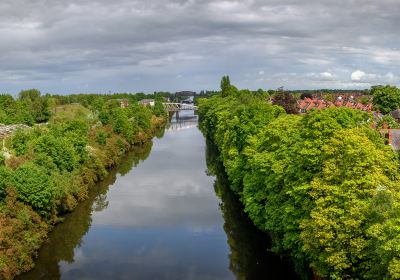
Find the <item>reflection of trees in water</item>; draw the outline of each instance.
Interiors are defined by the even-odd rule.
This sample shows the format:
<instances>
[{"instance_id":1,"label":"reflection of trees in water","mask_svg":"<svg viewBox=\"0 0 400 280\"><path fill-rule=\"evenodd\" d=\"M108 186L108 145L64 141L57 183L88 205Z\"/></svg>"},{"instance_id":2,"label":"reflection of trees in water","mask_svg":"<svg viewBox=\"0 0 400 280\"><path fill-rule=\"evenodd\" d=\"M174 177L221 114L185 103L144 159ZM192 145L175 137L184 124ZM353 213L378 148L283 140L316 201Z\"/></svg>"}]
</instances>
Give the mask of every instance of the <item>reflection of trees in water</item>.
<instances>
[{"instance_id":1,"label":"reflection of trees in water","mask_svg":"<svg viewBox=\"0 0 400 280\"><path fill-rule=\"evenodd\" d=\"M155 134L156 138L160 139L161 138L163 137L165 133L165 129L157 129Z\"/></svg>"},{"instance_id":2,"label":"reflection of trees in water","mask_svg":"<svg viewBox=\"0 0 400 280\"><path fill-rule=\"evenodd\" d=\"M127 154L118 166L117 169L119 174L123 176L129 173L133 167L136 167L139 163L139 162L144 160L147 159L150 154L153 143L154 142L150 141L140 146L134 146L131 151Z\"/></svg>"},{"instance_id":3,"label":"reflection of trees in water","mask_svg":"<svg viewBox=\"0 0 400 280\"><path fill-rule=\"evenodd\" d=\"M238 197L230 190L228 181L226 175L223 170L222 164L217 159L218 152L214 144L207 141L207 150L206 154L208 173L216 176L216 180L214 186L216 194L220 197L221 201L220 206L224 220L224 229L227 235L230 252L230 269L238 279L296 279L300 278L296 274L290 262L287 258L283 258L270 252L271 244L267 234L262 232L255 227L244 212Z\"/></svg>"},{"instance_id":4,"label":"reflection of trees in water","mask_svg":"<svg viewBox=\"0 0 400 280\"><path fill-rule=\"evenodd\" d=\"M127 154L119 166L111 170L106 178L90 191L88 199L78 204L77 208L71 213L66 216L64 222L57 225L49 235L49 240L41 248L38 258L35 263L35 268L29 272L17 277L18 280L58 279L62 278L59 269L59 261L65 261L71 263L74 261L74 249L81 246L83 237L89 230L92 220L91 215L93 211L102 211L108 207L107 193L110 185L115 183L117 172L123 175L127 173L142 160L145 160L149 155L152 145L151 141L149 143L139 147L134 147L132 151Z\"/></svg>"},{"instance_id":5,"label":"reflection of trees in water","mask_svg":"<svg viewBox=\"0 0 400 280\"><path fill-rule=\"evenodd\" d=\"M96 212L100 212L108 207L109 203L107 200L107 195L105 194L99 194L101 195L97 196L93 203L92 210Z\"/></svg>"}]
</instances>

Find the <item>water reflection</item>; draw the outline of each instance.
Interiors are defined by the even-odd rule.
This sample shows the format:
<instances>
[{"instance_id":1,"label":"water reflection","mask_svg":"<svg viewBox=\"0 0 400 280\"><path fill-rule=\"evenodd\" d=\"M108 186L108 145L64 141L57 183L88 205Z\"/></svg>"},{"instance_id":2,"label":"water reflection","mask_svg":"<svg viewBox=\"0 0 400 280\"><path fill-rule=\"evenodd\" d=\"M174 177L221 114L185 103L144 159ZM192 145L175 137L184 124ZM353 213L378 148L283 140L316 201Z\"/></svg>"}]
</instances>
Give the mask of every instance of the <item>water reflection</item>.
<instances>
[{"instance_id":1,"label":"water reflection","mask_svg":"<svg viewBox=\"0 0 400 280\"><path fill-rule=\"evenodd\" d=\"M170 123L166 126L166 131L172 132L173 131L180 131L180 130L193 128L198 126L198 116L185 114L181 112L180 114L175 114L172 119Z\"/></svg>"},{"instance_id":2,"label":"water reflection","mask_svg":"<svg viewBox=\"0 0 400 280\"><path fill-rule=\"evenodd\" d=\"M90 227L92 222L92 211L98 212L106 209L109 204L107 197L108 187L116 182L117 174L127 169L131 169L141 161L146 159L151 151L152 143L147 144L139 147L134 147L133 151L126 155L121 165L111 170L104 180L97 185L97 187L90 191L88 199L78 205L74 212L66 216L63 223L56 226L49 236L48 242L44 244L39 253L38 258L35 263L35 268L29 272L16 278L21 280L48 279L62 279L61 275L59 263L63 262L72 263L75 261L75 248L79 248L82 245L83 239Z\"/></svg>"},{"instance_id":3,"label":"water reflection","mask_svg":"<svg viewBox=\"0 0 400 280\"><path fill-rule=\"evenodd\" d=\"M227 235L230 252L229 257L231 270L235 275L237 279L300 279L294 271L293 265L289 259L281 257L270 252L271 244L266 234L258 230L252 223L243 211L238 198L230 189L228 180L221 164L217 157L218 153L215 146L211 142L207 142L206 160L207 159L208 174L217 176L214 184L215 192L221 199L220 209L224 218L224 229Z\"/></svg>"},{"instance_id":4,"label":"water reflection","mask_svg":"<svg viewBox=\"0 0 400 280\"><path fill-rule=\"evenodd\" d=\"M49 241L41 250L34 270L19 277L18 280L49 279L225 279L281 279L286 276L295 279L285 262L278 257L267 254L269 246L264 234L257 231L242 212L237 200L230 191L226 181L214 159L215 154L212 149L207 149L208 171L205 157L206 145L203 137L196 127L178 130L170 129L159 135L163 139L155 139L153 145L146 145L128 155L121 165L116 169L90 194L90 198L79 205L75 212L66 217L65 222L57 226L50 236ZM171 125L177 127L180 122L196 122L198 118L189 112L184 112L179 119L173 117ZM216 179L206 174L217 174Z\"/></svg>"}]
</instances>

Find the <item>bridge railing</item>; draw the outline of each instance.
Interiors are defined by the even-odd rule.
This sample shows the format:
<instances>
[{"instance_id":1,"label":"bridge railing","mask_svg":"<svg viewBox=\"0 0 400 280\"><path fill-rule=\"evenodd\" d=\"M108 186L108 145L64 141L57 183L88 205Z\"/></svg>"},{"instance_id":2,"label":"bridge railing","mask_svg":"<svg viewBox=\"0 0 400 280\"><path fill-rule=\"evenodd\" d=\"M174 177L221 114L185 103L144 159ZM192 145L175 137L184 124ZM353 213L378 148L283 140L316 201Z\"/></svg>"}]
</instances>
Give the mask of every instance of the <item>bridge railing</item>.
<instances>
[{"instance_id":1,"label":"bridge railing","mask_svg":"<svg viewBox=\"0 0 400 280\"><path fill-rule=\"evenodd\" d=\"M190 110L197 110L197 106L191 105L192 104L178 103L162 103L164 107L165 110L170 111Z\"/></svg>"}]
</instances>

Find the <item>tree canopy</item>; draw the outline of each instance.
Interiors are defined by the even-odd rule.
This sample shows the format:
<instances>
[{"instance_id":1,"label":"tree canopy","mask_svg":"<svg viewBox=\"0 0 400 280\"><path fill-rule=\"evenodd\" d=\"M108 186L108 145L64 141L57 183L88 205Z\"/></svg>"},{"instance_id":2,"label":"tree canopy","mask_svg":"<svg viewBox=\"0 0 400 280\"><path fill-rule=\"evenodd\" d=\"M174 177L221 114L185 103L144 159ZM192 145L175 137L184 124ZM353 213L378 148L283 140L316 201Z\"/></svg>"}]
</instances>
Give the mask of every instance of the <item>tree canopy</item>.
<instances>
[{"instance_id":1,"label":"tree canopy","mask_svg":"<svg viewBox=\"0 0 400 280\"><path fill-rule=\"evenodd\" d=\"M390 113L392 111L396 109L400 108L400 89L394 86L391 86L388 85L384 86L376 86L371 88L371 93L373 96L373 102L375 109L379 111L384 114Z\"/></svg>"},{"instance_id":2,"label":"tree canopy","mask_svg":"<svg viewBox=\"0 0 400 280\"><path fill-rule=\"evenodd\" d=\"M238 194L251 220L261 229L269 233L274 241L273 251L288 253L294 258L308 263L317 276L333 279L381 279L400 278L400 251L398 247L400 212L400 178L398 158L377 131L370 128L371 117L368 113L348 108L333 108L311 111L304 115L286 114L292 110L273 105L256 94L243 90L227 97L215 96L206 100L199 100L200 127L205 135L215 143L219 150L221 160L227 173L232 190ZM277 100L288 100L283 93L277 93Z\"/></svg>"}]
</instances>

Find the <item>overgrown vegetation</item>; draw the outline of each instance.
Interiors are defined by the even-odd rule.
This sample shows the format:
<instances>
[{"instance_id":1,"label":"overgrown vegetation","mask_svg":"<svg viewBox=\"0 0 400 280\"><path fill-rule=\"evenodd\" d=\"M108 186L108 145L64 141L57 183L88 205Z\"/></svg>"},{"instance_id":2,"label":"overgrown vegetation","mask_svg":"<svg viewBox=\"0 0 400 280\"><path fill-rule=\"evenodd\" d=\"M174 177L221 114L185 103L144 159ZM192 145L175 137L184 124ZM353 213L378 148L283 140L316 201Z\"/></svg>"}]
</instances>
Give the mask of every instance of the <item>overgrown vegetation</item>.
<instances>
[{"instance_id":1,"label":"overgrown vegetation","mask_svg":"<svg viewBox=\"0 0 400 280\"><path fill-rule=\"evenodd\" d=\"M238 193L248 215L257 226L270 234L274 242L273 251L290 254L294 259L308 263L318 277L334 279L400 279L400 251L398 247L400 232L400 184L398 156L387 146L379 133L370 128L372 117L367 113L347 108L333 108L312 111L305 115L290 115L280 106L269 104L266 97L244 90L199 101L200 126L204 134L218 146L221 160L229 177L232 190Z\"/></svg>"},{"instance_id":2,"label":"overgrown vegetation","mask_svg":"<svg viewBox=\"0 0 400 280\"><path fill-rule=\"evenodd\" d=\"M63 214L72 211L79 202L87 198L89 189L108 173L109 168L119 163L121 158L133 145L149 141L153 137L156 128L165 124L167 117L159 98L154 107L139 106L136 101L130 102L128 107L122 109L119 99L109 97L113 95L96 95L80 96L79 100L86 106L77 103L60 105L69 97L46 96L42 97L37 90L22 91L17 101L7 95L0 96L0 122L7 124L20 122L31 125L46 122L45 124L33 126L29 129L20 130L5 139L0 165L0 279L9 279L32 267L33 263L32 259L52 226L62 219ZM133 100L137 97L128 99Z\"/></svg>"}]
</instances>

